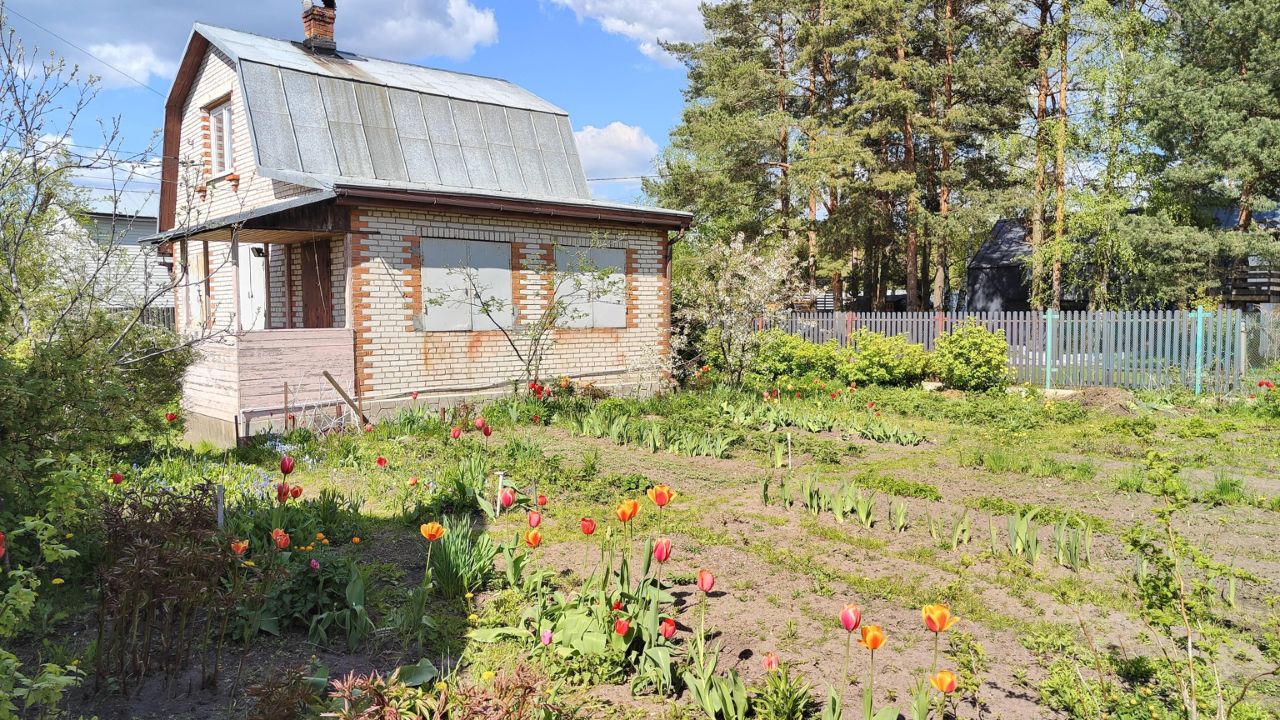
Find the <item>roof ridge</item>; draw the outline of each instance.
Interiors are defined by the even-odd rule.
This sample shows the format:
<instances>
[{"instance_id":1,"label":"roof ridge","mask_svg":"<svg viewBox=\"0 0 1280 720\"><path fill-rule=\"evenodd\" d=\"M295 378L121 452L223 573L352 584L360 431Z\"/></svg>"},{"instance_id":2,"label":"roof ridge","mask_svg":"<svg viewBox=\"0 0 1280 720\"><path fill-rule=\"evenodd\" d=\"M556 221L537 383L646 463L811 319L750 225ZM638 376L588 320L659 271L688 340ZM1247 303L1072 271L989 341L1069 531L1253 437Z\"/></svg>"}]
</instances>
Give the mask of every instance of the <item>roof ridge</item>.
<instances>
[{"instance_id":1,"label":"roof ridge","mask_svg":"<svg viewBox=\"0 0 1280 720\"><path fill-rule=\"evenodd\" d=\"M348 51L339 49L332 53L341 56L345 55L359 59L390 63L419 69L464 76L499 82L524 90L524 88L504 78L436 67L409 62ZM252 31L201 21L197 21L192 25L206 27L218 30L235 32L277 42L285 43L307 52L300 42Z\"/></svg>"}]
</instances>

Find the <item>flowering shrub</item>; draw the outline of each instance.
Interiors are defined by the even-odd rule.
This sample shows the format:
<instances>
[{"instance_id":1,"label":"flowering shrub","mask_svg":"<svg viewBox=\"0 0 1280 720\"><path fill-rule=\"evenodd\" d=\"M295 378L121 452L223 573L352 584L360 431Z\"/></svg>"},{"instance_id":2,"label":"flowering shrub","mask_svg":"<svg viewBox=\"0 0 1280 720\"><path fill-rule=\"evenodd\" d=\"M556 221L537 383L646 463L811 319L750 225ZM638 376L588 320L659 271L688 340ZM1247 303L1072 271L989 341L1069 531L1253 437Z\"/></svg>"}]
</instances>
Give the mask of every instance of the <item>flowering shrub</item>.
<instances>
[{"instance_id":1,"label":"flowering shrub","mask_svg":"<svg viewBox=\"0 0 1280 720\"><path fill-rule=\"evenodd\" d=\"M971 319L938 339L931 360L931 367L942 382L955 389L983 391L1006 386L1010 380L1010 371L1008 365L1008 345L1003 330L993 331Z\"/></svg>"},{"instance_id":2,"label":"flowering shrub","mask_svg":"<svg viewBox=\"0 0 1280 720\"><path fill-rule=\"evenodd\" d=\"M909 342L905 335L886 336L864 330L854 332L850 339L855 352L849 371L850 379L860 385L872 384L877 385L899 386L914 385L924 379L927 373L929 361L928 353L922 345Z\"/></svg>"},{"instance_id":3,"label":"flowering shrub","mask_svg":"<svg viewBox=\"0 0 1280 720\"><path fill-rule=\"evenodd\" d=\"M810 383L814 380L826 381L832 379L840 380L842 385L852 381L851 352L839 346L834 339L821 344L809 342L801 337L778 329L774 329L759 334L759 347L751 371L751 376L767 384L791 381Z\"/></svg>"}]
</instances>

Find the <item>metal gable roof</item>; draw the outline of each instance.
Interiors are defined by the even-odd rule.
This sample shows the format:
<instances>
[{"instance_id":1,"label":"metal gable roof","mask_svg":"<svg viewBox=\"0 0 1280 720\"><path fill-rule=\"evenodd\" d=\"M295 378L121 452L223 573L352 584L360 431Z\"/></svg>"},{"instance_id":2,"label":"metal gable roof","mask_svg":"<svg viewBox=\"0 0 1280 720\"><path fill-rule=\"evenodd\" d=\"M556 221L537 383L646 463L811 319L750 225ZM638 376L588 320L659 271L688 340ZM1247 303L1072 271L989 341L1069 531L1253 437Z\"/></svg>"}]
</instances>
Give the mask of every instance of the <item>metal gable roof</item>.
<instances>
[{"instance_id":1,"label":"metal gable roof","mask_svg":"<svg viewBox=\"0 0 1280 720\"><path fill-rule=\"evenodd\" d=\"M592 200L567 115L561 109L506 81L368 58L350 53L316 54L295 43L197 23L194 30L231 58L238 68L260 175L322 189L342 184L387 185L563 201Z\"/></svg>"}]
</instances>

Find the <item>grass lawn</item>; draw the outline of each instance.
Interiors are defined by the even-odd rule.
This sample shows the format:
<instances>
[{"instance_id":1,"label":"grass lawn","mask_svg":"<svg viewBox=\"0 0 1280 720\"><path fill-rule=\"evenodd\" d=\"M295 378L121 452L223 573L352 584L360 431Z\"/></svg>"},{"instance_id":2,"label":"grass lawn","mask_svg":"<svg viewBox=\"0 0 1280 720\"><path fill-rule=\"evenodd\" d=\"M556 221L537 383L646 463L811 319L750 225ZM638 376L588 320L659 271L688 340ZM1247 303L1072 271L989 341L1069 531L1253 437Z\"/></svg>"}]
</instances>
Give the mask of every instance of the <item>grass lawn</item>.
<instances>
[{"instance_id":1,"label":"grass lawn","mask_svg":"<svg viewBox=\"0 0 1280 720\"><path fill-rule=\"evenodd\" d=\"M601 558L601 539L613 534L616 558L629 553L638 565L650 538L669 537L673 552L661 569L669 601L661 612L677 620L672 663L681 664L699 629L702 610L721 673L734 669L753 692L763 692L767 653L812 687L812 718L831 687L843 700L845 717L861 717L868 653L856 643L845 675L846 634L838 614L846 602L862 606L863 623L883 626L888 641L876 654L875 707L896 705L907 718L913 684L934 669L934 636L922 624L921 606L944 602L961 621L939 637L940 666L958 671L960 688L948 698L947 718L1182 717L1168 666L1182 660L1176 637L1134 578L1154 576L1159 568L1135 555L1134 544L1168 536L1155 512L1174 498L1186 506L1172 515L1171 530L1199 550L1184 575L1204 605L1200 632L1212 640L1217 679L1200 671L1202 685L1221 684L1230 703L1245 679L1275 668L1280 651L1275 598L1280 597L1280 427L1245 411L1100 390L1055 403L1036 394L981 396L873 389L829 394L825 388L766 402L755 395L710 390L646 402L610 399L593 407L581 399L550 408L522 399L486 409L493 437L470 431L455 441L430 412L411 413L364 433L318 439L297 436L247 449L205 468L225 482L247 488L269 477L282 450L298 457L299 469L289 478L311 497L327 487L360 499L360 543L342 539L312 552L353 557L370 575L367 603L375 630L352 651L340 640L314 645L301 630L260 638L247 657L247 678L325 666L329 678L411 664L426 656L458 686L481 684L528 664L560 705L592 718L706 718L686 689L675 698L631 690L625 664L544 653L535 639L498 636L479 643L470 632L512 626L547 593L582 593ZM539 547L528 551L526 578L547 570L545 591L507 588L501 552L491 581L471 599L428 601L433 624L422 648L404 641L392 622L424 575L427 549L418 524L441 518L448 505L437 502L466 462L483 462L482 478L498 470L528 498L546 494ZM102 694L78 697L71 710L104 717L244 717L255 701L195 690L150 688L129 700ZM1272 675L1257 680L1231 718L1277 717L1280 683ZM514 509L495 518L471 513L496 543L513 543L528 530L525 512ZM627 498L641 501L628 547L613 508ZM653 484L668 484L678 496L661 512L644 494ZM705 601L695 582L700 568L715 573L715 589ZM579 527L585 516L599 524L590 538Z\"/></svg>"}]
</instances>

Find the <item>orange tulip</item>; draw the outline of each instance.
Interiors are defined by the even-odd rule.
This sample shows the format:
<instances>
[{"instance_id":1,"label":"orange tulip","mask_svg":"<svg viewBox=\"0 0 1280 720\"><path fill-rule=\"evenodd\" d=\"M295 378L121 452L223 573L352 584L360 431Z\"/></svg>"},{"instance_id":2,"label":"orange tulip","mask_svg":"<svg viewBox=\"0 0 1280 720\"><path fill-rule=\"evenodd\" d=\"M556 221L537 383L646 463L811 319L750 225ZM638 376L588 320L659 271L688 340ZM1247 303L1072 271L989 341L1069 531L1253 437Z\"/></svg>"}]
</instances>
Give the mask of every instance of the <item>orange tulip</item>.
<instances>
[{"instance_id":1,"label":"orange tulip","mask_svg":"<svg viewBox=\"0 0 1280 720\"><path fill-rule=\"evenodd\" d=\"M882 627L875 625L864 625L861 629L861 637L858 642L865 647L873 652L881 648L886 642L887 638Z\"/></svg>"},{"instance_id":2,"label":"orange tulip","mask_svg":"<svg viewBox=\"0 0 1280 720\"><path fill-rule=\"evenodd\" d=\"M243 556L247 551L249 547L249 542L246 540L233 540L230 545L231 548L234 554L238 556Z\"/></svg>"},{"instance_id":3,"label":"orange tulip","mask_svg":"<svg viewBox=\"0 0 1280 720\"><path fill-rule=\"evenodd\" d=\"M618 504L616 510L616 514L619 521L625 524L629 522L638 514L639 508L639 503L635 500L626 500Z\"/></svg>"},{"instance_id":4,"label":"orange tulip","mask_svg":"<svg viewBox=\"0 0 1280 720\"><path fill-rule=\"evenodd\" d=\"M431 522L420 526L420 534L429 542L434 542L445 536L446 530L439 522Z\"/></svg>"},{"instance_id":5,"label":"orange tulip","mask_svg":"<svg viewBox=\"0 0 1280 720\"><path fill-rule=\"evenodd\" d=\"M271 535L276 547L280 550L285 550L290 546L291 542L290 536L283 530L279 528L274 528Z\"/></svg>"},{"instance_id":6,"label":"orange tulip","mask_svg":"<svg viewBox=\"0 0 1280 720\"><path fill-rule=\"evenodd\" d=\"M954 691L957 686L957 677L953 672L944 670L938 672L930 677L930 681L934 688L944 694L948 694Z\"/></svg>"},{"instance_id":7,"label":"orange tulip","mask_svg":"<svg viewBox=\"0 0 1280 720\"><path fill-rule=\"evenodd\" d=\"M539 546L542 540L542 537L540 531L536 529L531 529L525 533L524 538L527 546L531 548L535 548Z\"/></svg>"},{"instance_id":8,"label":"orange tulip","mask_svg":"<svg viewBox=\"0 0 1280 720\"><path fill-rule=\"evenodd\" d=\"M939 633L950 629L959 619L952 615L947 605L943 604L933 604L922 607L922 617L927 629L935 633Z\"/></svg>"},{"instance_id":9,"label":"orange tulip","mask_svg":"<svg viewBox=\"0 0 1280 720\"><path fill-rule=\"evenodd\" d=\"M668 486L664 484L659 484L648 489L647 494L649 498L657 507L662 508L674 500L677 494Z\"/></svg>"}]
</instances>

